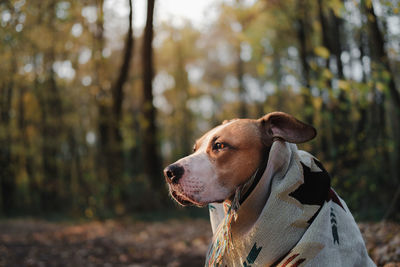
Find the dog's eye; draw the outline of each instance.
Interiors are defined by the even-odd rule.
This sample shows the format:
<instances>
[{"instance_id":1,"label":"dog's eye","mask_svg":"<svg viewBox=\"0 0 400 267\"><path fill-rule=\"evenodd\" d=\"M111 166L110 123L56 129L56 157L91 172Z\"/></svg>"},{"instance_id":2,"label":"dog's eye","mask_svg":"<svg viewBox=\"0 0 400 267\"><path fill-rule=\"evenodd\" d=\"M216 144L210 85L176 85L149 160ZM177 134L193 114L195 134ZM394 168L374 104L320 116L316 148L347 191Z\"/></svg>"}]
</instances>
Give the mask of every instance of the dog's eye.
<instances>
[{"instance_id":1,"label":"dog's eye","mask_svg":"<svg viewBox=\"0 0 400 267\"><path fill-rule=\"evenodd\" d=\"M220 150L226 147L227 146L223 143L217 142L213 145L213 150Z\"/></svg>"}]
</instances>

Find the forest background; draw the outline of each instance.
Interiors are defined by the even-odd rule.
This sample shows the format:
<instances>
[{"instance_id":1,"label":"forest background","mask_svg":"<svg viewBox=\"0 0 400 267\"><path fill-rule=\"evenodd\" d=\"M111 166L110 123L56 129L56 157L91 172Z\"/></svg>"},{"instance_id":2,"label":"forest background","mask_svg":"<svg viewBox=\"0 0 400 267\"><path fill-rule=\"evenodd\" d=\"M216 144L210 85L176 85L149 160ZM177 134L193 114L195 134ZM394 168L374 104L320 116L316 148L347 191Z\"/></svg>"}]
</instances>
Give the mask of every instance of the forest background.
<instances>
[{"instance_id":1,"label":"forest background","mask_svg":"<svg viewBox=\"0 0 400 267\"><path fill-rule=\"evenodd\" d=\"M155 20L158 9L153 0L148 0L143 27L135 27L135 0L118 1L112 0L61 1L55 0L28 1L2 0L0 5L0 212L2 217L59 215L75 218L100 219L137 214L157 210L171 211L177 208L168 197L162 172L162 167L191 152L195 138L225 119L240 117L256 118L275 110L285 111L315 126L318 131L317 139L300 146L320 158L331 175L333 186L346 201L358 220L400 220L400 137L400 4L398 0L228 0L211 2L200 24L184 19Z\"/></svg>"}]
</instances>

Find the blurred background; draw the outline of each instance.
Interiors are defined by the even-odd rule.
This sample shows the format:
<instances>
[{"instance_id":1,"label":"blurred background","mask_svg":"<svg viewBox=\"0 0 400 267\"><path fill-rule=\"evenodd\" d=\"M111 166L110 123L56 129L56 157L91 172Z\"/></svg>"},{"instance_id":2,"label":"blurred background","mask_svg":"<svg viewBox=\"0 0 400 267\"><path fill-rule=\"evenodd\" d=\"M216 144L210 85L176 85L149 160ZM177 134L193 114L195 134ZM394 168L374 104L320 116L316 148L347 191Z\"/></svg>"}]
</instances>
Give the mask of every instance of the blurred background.
<instances>
[{"instance_id":1,"label":"blurred background","mask_svg":"<svg viewBox=\"0 0 400 267\"><path fill-rule=\"evenodd\" d=\"M156 2L152 0L16 1L7 0L0 3L0 189L0 211L3 216L61 214L74 217L104 218L175 207L168 198L162 173L162 167L191 152L195 138L224 119L240 117L256 118L275 110L285 111L315 126L319 134L314 141L301 146L321 159L332 176L333 186L347 202L357 218L366 220L399 219L400 209L400 75L400 5L398 0L308 0L241 0L199 1L167 0Z\"/></svg>"},{"instance_id":2,"label":"blurred background","mask_svg":"<svg viewBox=\"0 0 400 267\"><path fill-rule=\"evenodd\" d=\"M211 233L208 222L193 217L207 218L207 209L180 208L169 198L162 172L163 167L190 153L196 138L225 119L249 117L258 118L271 111L281 110L315 126L318 131L317 139L299 147L317 155L331 175L333 187L345 200L358 221L400 221L400 2L396 0L202 0L198 1L178 0L43 0L39 1L1 0L0 5L0 248L0 266L47 266L43 263L67 262L76 266L99 266L105 262L115 266L139 262L139 266L201 266ZM376 263L383 264L400 258L400 227L395 224L359 224ZM72 226L47 222L59 218L86 223Z\"/></svg>"}]
</instances>

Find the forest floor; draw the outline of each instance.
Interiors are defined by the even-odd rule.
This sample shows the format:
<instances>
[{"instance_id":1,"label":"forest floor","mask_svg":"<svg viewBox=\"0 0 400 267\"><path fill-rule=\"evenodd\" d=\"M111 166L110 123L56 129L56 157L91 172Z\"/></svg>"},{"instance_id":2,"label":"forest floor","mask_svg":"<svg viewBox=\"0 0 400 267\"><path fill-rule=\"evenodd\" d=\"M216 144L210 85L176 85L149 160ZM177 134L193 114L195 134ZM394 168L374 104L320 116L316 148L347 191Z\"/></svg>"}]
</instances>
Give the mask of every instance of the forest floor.
<instances>
[{"instance_id":1,"label":"forest floor","mask_svg":"<svg viewBox=\"0 0 400 267\"><path fill-rule=\"evenodd\" d=\"M203 219L192 219L170 220L162 222L153 222L126 220L115 220L72 223L61 222L56 223L30 219L0 220L0 266L72 266L76 267L83 266L132 266L203 266L204 258L211 236L211 229L208 221ZM366 241L369 253L378 266L400 267L400 225L391 223L361 223L360 228Z\"/></svg>"}]
</instances>

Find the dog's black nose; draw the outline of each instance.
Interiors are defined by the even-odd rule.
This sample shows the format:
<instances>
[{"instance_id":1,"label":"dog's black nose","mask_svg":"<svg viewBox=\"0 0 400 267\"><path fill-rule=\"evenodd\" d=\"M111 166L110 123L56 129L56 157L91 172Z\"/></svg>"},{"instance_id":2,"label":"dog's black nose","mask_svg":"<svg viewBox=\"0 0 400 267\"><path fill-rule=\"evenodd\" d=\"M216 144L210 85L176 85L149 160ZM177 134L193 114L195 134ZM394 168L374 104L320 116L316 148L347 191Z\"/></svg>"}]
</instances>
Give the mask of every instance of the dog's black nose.
<instances>
[{"instance_id":1,"label":"dog's black nose","mask_svg":"<svg viewBox=\"0 0 400 267\"><path fill-rule=\"evenodd\" d=\"M164 169L164 174L167 181L167 182L172 183L177 183L184 173L184 168L179 164L173 164L171 165L170 165Z\"/></svg>"}]
</instances>

